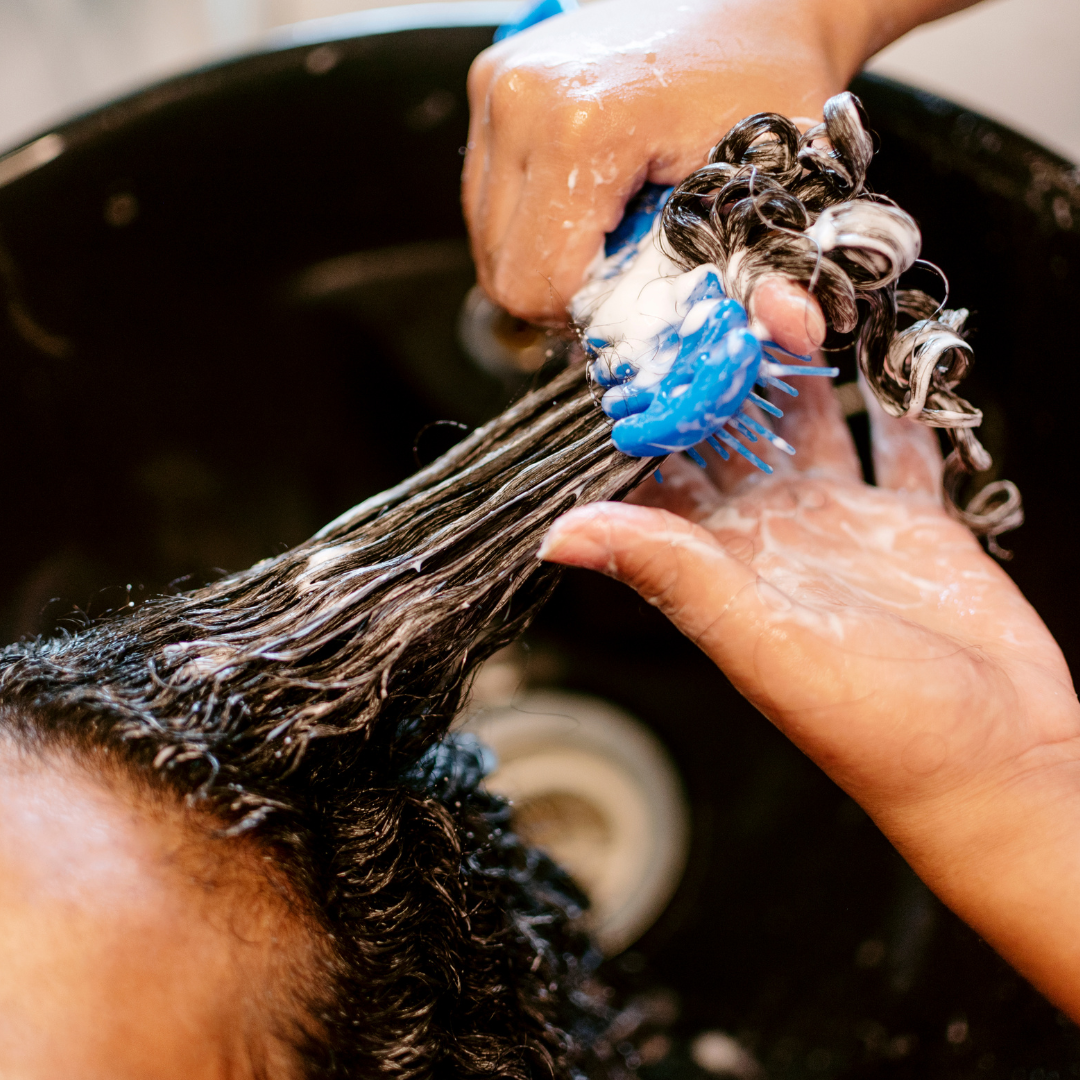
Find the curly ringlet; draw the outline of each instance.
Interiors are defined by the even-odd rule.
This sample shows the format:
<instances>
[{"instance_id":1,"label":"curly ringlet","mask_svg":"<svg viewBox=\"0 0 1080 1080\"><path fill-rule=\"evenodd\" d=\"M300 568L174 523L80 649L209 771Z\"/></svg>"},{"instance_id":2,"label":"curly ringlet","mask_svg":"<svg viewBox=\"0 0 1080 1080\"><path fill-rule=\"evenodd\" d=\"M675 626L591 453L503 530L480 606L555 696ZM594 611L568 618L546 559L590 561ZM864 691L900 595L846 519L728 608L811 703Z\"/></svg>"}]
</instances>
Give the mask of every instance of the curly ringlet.
<instances>
[{"instance_id":1,"label":"curly ringlet","mask_svg":"<svg viewBox=\"0 0 1080 1080\"><path fill-rule=\"evenodd\" d=\"M988 470L993 462L974 434L983 414L954 391L970 367L971 347L963 337L966 309L945 310L924 292L898 289L899 278L917 259L922 239L915 221L885 197L868 192L865 181L874 150L855 97L846 91L825 103L823 122L802 134L793 122L779 114L761 113L740 122L710 151L707 164L676 187L662 213L662 239L675 261L686 270L706 262L717 265L733 298L747 305L759 281L776 273L806 286L819 302L830 327L842 333L855 332L858 366L866 384L887 413L946 429L954 447L945 465L944 488L947 508L1002 556L996 537L1023 524L1023 512L1018 488L1004 480L986 484L963 509L959 502L968 474Z\"/></svg>"}]
</instances>

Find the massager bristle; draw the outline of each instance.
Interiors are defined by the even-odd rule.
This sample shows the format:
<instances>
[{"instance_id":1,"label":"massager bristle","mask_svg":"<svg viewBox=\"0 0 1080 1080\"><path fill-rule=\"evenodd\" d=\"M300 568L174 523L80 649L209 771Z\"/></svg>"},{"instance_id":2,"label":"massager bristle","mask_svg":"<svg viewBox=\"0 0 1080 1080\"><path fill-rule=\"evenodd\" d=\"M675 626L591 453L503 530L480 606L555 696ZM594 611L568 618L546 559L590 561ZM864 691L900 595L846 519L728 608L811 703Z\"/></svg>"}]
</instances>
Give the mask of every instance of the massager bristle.
<instances>
[{"instance_id":1,"label":"massager bristle","mask_svg":"<svg viewBox=\"0 0 1080 1080\"><path fill-rule=\"evenodd\" d=\"M768 376L775 378L779 376L815 376L836 377L839 373L839 367L828 367L798 366L765 361L762 366Z\"/></svg>"},{"instance_id":2,"label":"massager bristle","mask_svg":"<svg viewBox=\"0 0 1080 1080\"><path fill-rule=\"evenodd\" d=\"M746 413L741 411L740 418L741 423L747 425L783 452L789 455L795 455L795 448L778 435Z\"/></svg>"},{"instance_id":3,"label":"massager bristle","mask_svg":"<svg viewBox=\"0 0 1080 1080\"><path fill-rule=\"evenodd\" d=\"M772 387L781 391L793 397L799 396L798 390L781 380L763 372L759 372L756 384L764 388Z\"/></svg>"},{"instance_id":4,"label":"massager bristle","mask_svg":"<svg viewBox=\"0 0 1080 1080\"><path fill-rule=\"evenodd\" d=\"M784 414L782 410L764 398L752 391L750 391L747 398L763 411L777 418L782 418Z\"/></svg>"},{"instance_id":5,"label":"massager bristle","mask_svg":"<svg viewBox=\"0 0 1080 1080\"><path fill-rule=\"evenodd\" d=\"M741 455L762 471L768 474L773 474L773 468L745 447L725 430L720 430L715 433L716 438Z\"/></svg>"},{"instance_id":6,"label":"massager bristle","mask_svg":"<svg viewBox=\"0 0 1080 1080\"><path fill-rule=\"evenodd\" d=\"M730 455L726 448L713 436L709 436L706 441L724 461L730 460Z\"/></svg>"},{"instance_id":7,"label":"massager bristle","mask_svg":"<svg viewBox=\"0 0 1080 1080\"><path fill-rule=\"evenodd\" d=\"M805 363L810 363L812 359L811 355L797 354L787 349L772 340L762 341L762 348L777 351L787 356L804 362Z\"/></svg>"}]
</instances>

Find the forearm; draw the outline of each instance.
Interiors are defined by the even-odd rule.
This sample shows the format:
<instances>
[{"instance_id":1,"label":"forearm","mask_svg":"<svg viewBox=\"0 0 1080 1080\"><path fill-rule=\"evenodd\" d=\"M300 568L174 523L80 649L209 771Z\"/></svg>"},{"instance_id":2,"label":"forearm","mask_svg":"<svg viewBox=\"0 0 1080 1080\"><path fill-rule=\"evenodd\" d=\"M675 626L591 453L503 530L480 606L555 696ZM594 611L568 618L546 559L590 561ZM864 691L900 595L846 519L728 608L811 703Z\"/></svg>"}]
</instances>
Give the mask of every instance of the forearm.
<instances>
[{"instance_id":1,"label":"forearm","mask_svg":"<svg viewBox=\"0 0 1080 1080\"><path fill-rule=\"evenodd\" d=\"M937 895L1029 980L1074 1020L1080 1021L1080 736L1040 747L1004 773L987 775L961 792L953 792L916 808L880 807L874 816L895 845Z\"/></svg>"},{"instance_id":2,"label":"forearm","mask_svg":"<svg viewBox=\"0 0 1080 1080\"><path fill-rule=\"evenodd\" d=\"M974 5L979 0L810 0L823 33L822 45L826 52L832 55L837 68L850 78L875 54L917 27Z\"/></svg>"},{"instance_id":3,"label":"forearm","mask_svg":"<svg viewBox=\"0 0 1080 1080\"><path fill-rule=\"evenodd\" d=\"M974 5L979 0L862 0L873 8L873 32L867 42L868 50L864 60L916 27Z\"/></svg>"}]
</instances>

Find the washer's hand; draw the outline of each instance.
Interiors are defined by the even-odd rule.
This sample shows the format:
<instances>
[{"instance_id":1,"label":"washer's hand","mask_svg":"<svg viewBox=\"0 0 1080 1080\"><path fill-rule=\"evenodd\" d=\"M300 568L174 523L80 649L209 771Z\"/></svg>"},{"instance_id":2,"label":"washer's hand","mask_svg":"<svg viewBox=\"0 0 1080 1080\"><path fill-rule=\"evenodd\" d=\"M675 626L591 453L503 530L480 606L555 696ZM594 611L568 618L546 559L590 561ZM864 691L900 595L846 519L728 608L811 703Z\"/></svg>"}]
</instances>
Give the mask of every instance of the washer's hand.
<instances>
[{"instance_id":1,"label":"washer's hand","mask_svg":"<svg viewBox=\"0 0 1080 1080\"><path fill-rule=\"evenodd\" d=\"M963 5L964 0L608 0L550 19L485 51L475 62L468 81L472 117L464 179L464 202L481 284L492 298L520 317L559 323L605 233L617 225L627 200L647 179L665 185L678 182L703 163L707 151L735 121L758 111L775 110L792 117L818 118L825 99L842 89L871 53L926 17Z\"/></svg>"},{"instance_id":2,"label":"washer's hand","mask_svg":"<svg viewBox=\"0 0 1080 1080\"><path fill-rule=\"evenodd\" d=\"M713 462L707 475L681 458L663 464L664 484L640 488L635 505L599 504L571 512L555 523L545 544L544 558L600 570L625 581L663 611L720 666L741 692L864 806L932 889L1075 1018L1080 1014L1080 711L1066 662L1045 626L1006 574L939 505L941 458L934 433L908 421L893 420L871 404L878 488L862 483L857 458L831 388L815 380L801 389L777 430L799 449L795 459L773 454L774 477L750 476L744 462Z\"/></svg>"}]
</instances>

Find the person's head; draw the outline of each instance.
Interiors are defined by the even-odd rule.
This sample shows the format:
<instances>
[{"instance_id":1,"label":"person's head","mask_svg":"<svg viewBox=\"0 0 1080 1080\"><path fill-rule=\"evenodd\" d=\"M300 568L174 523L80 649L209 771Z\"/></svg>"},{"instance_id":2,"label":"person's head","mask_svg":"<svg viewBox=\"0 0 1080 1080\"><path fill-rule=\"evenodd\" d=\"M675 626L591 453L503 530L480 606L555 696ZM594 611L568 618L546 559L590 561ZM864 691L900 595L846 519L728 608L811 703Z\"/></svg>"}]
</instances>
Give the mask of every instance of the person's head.
<instances>
[{"instance_id":1,"label":"person's head","mask_svg":"<svg viewBox=\"0 0 1080 1080\"><path fill-rule=\"evenodd\" d=\"M569 1078L596 1023L577 990L595 955L572 924L585 900L549 859L524 847L511 831L508 806L480 789L485 752L469 738L445 735L479 662L517 635L553 583L535 553L550 522L566 505L623 492L651 466L618 456L579 368L529 397L414 480L352 513L297 550L191 593L158 599L75 633L0 650L0 1075L32 1080L56 1077L340 1077Z\"/></svg>"},{"instance_id":2,"label":"person's head","mask_svg":"<svg viewBox=\"0 0 1080 1080\"><path fill-rule=\"evenodd\" d=\"M203 763L178 761L167 769L162 744L137 738L141 719L116 700L108 710L82 710L54 686L28 695L6 692L0 716L0 1074L30 1080L55 1077L160 1078L420 1075L533 1077L560 1073L569 1038L562 1028L582 1028L565 999L586 944L568 928L578 894L549 861L524 849L509 830L507 807L475 789L483 771L483 750L464 737L443 742L405 775L349 778L313 748L290 778L267 784L262 769L233 769L220 791L206 790Z\"/></svg>"}]
</instances>

